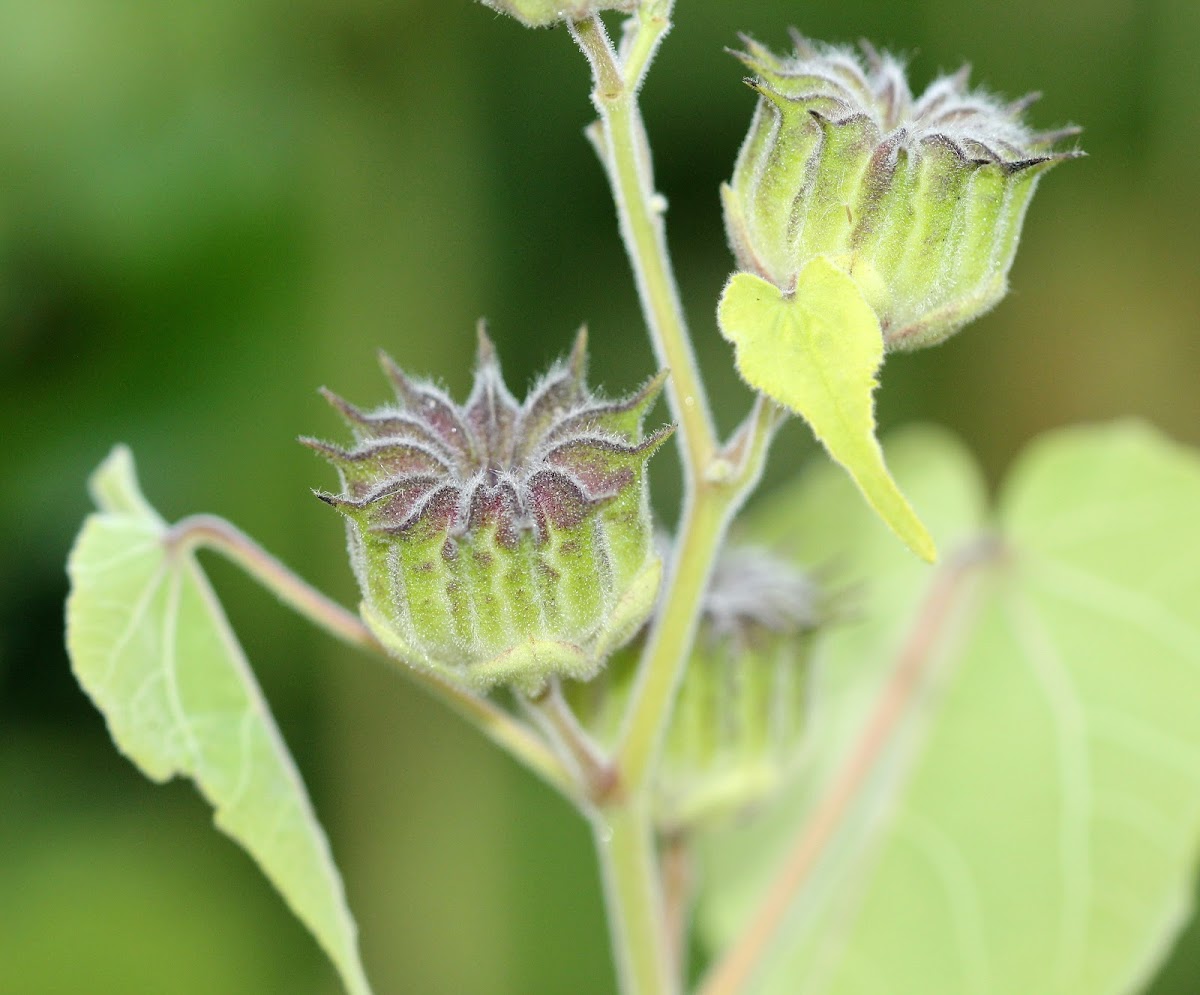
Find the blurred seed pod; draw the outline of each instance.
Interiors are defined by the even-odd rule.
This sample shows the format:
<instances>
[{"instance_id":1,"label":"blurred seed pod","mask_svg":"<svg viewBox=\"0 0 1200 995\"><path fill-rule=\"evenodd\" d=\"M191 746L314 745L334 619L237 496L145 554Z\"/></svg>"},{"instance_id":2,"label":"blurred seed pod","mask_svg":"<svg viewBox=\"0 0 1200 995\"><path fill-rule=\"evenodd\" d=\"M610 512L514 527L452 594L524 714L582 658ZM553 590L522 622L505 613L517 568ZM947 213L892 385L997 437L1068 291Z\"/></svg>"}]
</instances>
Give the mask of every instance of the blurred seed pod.
<instances>
[{"instance_id":1,"label":"blurred seed pod","mask_svg":"<svg viewBox=\"0 0 1200 995\"><path fill-rule=\"evenodd\" d=\"M668 729L655 788L655 819L664 832L680 832L718 820L769 800L797 769L805 747L811 698L810 661L815 637L836 611L833 601L812 577L762 549L735 546L722 554L706 592L701 623ZM601 742L615 741L639 662L635 646L621 654L594 683L567 687L569 697L585 725Z\"/></svg>"}]
</instances>

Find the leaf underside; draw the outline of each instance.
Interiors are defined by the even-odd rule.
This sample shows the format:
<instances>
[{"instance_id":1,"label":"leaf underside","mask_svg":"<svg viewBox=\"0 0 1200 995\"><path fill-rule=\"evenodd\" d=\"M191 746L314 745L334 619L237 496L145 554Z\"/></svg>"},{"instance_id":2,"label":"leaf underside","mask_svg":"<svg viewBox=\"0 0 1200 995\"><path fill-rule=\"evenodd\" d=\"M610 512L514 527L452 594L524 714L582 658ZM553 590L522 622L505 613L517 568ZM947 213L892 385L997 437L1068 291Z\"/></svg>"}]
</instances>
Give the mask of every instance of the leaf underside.
<instances>
[{"instance_id":1,"label":"leaf underside","mask_svg":"<svg viewBox=\"0 0 1200 995\"><path fill-rule=\"evenodd\" d=\"M930 430L907 434L888 450L893 469L922 505L948 560L985 528L1001 535L1001 552L966 585L930 660L930 683L884 754L809 877L753 991L773 995L1123 995L1146 985L1186 917L1200 833L1200 462L1200 457L1136 423L1059 431L1036 444L1011 474L990 524L978 511L979 476L956 444ZM861 507L850 506L845 481L820 471L764 509L756 528L763 540L796 535L795 521L821 521L820 535L792 540L797 558L818 564L840 549L844 568L865 579L863 622L830 635L820 652L818 723L808 775L786 801L754 823L725 831L705 841L705 890L699 902L700 923L712 950L732 938L865 721L927 586Z\"/></svg>"},{"instance_id":2,"label":"leaf underside","mask_svg":"<svg viewBox=\"0 0 1200 995\"><path fill-rule=\"evenodd\" d=\"M119 446L93 475L91 486L100 511L88 516L67 563L72 588L67 604L67 644L76 678L104 715L116 746L150 778L160 783L178 775L192 779L215 811L215 823L251 855L327 953L351 995L370 995L357 949L356 931L326 837L318 822L302 782L237 641L212 590L192 554L168 553L163 541L167 526L140 494L129 450Z\"/></svg>"}]
</instances>

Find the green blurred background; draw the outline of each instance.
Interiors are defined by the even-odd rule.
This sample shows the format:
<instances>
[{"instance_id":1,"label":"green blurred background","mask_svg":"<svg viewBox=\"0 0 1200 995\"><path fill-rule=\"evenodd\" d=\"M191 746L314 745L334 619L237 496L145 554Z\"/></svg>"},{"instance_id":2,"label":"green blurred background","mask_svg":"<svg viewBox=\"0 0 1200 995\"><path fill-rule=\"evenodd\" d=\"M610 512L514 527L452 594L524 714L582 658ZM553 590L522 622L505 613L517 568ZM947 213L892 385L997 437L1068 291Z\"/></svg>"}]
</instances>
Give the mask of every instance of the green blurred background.
<instances>
[{"instance_id":1,"label":"green blurred background","mask_svg":"<svg viewBox=\"0 0 1200 995\"><path fill-rule=\"evenodd\" d=\"M386 399L375 348L464 391L476 317L487 315L515 387L526 384L587 320L592 332L594 381L623 391L653 369L601 173L580 133L591 117L583 62L563 31L529 32L466 0L0 0L0 436L6 461L0 494L0 995L335 992L319 952L185 784L150 786L111 747L99 718L72 681L62 647L63 561L87 505L83 480L117 439L133 445L148 496L171 519L200 510L226 515L343 602L355 602L339 521L308 489L333 484L328 468L293 441L299 433L339 436L336 420L313 391L322 383L365 405ZM680 0L677 21L643 96L683 289L725 428L747 405L713 323L714 299L729 269L715 189L728 172L754 103L725 48L742 28L781 46L789 23L820 39L871 39L912 54L916 84L969 58L977 81L1010 95L1044 89L1035 124L1085 123L1088 158L1053 171L1035 199L1007 301L941 350L889 360L878 405L882 424L932 418L954 427L978 450L993 480L1030 436L1051 425L1135 413L1200 444L1200 195L1199 6L1192 0L1047 0L793 3L782 0ZM559 800L385 668L316 634L222 563L210 569L307 779L346 876L370 974L384 993L607 993L614 989L586 831ZM1155 995L1200 990L1200 931L1179 947ZM813 452L805 432L791 425L778 447L769 480L786 478ZM672 460L655 468L656 497L669 520L678 489Z\"/></svg>"}]
</instances>

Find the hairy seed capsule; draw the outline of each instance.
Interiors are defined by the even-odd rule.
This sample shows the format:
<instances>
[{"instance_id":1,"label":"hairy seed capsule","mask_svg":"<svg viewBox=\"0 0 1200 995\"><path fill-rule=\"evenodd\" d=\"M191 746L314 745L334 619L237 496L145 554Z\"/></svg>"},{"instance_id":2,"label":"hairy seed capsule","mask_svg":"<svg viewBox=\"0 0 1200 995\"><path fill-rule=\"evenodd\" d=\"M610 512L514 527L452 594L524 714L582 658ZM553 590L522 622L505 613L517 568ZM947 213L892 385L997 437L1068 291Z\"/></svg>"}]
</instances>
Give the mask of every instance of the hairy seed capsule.
<instances>
[{"instance_id":1,"label":"hairy seed capsule","mask_svg":"<svg viewBox=\"0 0 1200 995\"><path fill-rule=\"evenodd\" d=\"M796 769L806 742L811 695L810 658L815 633L830 620L830 600L813 579L790 564L758 548L734 547L722 553L704 597L701 622L668 728L655 785L655 819L663 832L680 832L733 815L772 798ZM570 699L588 728L601 740L612 740L617 734L636 672L636 654L624 654L594 683L566 688Z\"/></svg>"},{"instance_id":2,"label":"hairy seed capsule","mask_svg":"<svg viewBox=\"0 0 1200 995\"><path fill-rule=\"evenodd\" d=\"M1009 104L967 89L967 69L936 80L918 99L912 96L900 61L863 43L863 59L851 50L819 45L794 34L795 54L781 58L750 39L739 56L757 76L746 81L761 97L730 182L722 190L726 227L738 265L790 293L803 266L816 256L826 256L853 278L880 320L887 348L905 350L936 344L993 307L1004 295L1026 209L1040 176L1054 164L1082 153L1052 151L1054 143L1079 131L1075 128L1036 134L1021 119L1036 94Z\"/></svg>"},{"instance_id":3,"label":"hairy seed capsule","mask_svg":"<svg viewBox=\"0 0 1200 995\"><path fill-rule=\"evenodd\" d=\"M663 827L679 829L741 811L772 797L795 769L806 741L811 691L809 660L813 635L825 616L819 586L793 566L758 549L733 549L722 557L706 595L703 622L675 707L658 774L657 817Z\"/></svg>"},{"instance_id":4,"label":"hairy seed capsule","mask_svg":"<svg viewBox=\"0 0 1200 995\"><path fill-rule=\"evenodd\" d=\"M641 421L661 390L666 375L656 376L631 398L609 403L590 394L585 383L586 339L582 331L569 361L555 366L519 404L504 384L495 350L481 324L474 388L462 407L436 387L411 380L386 356L382 361L399 403L366 414L333 394L326 395L349 424L357 442L350 450L309 439L301 440L336 465L344 493L317 495L347 516L351 560L363 594L362 615L378 639L400 660L485 689L503 683L533 694L553 675L591 678L608 654L634 633L652 609L661 575L661 561L653 549L643 467L672 431L667 427L643 439Z\"/></svg>"}]
</instances>

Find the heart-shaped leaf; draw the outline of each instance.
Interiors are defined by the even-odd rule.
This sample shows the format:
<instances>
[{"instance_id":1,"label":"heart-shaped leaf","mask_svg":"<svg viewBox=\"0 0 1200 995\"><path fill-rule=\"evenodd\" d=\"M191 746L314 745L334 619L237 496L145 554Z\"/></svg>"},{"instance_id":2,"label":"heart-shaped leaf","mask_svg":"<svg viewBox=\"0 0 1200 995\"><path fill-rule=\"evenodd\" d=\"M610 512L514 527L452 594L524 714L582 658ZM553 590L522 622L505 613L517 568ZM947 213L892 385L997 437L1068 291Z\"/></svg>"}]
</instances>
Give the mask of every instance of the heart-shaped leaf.
<instances>
[{"instance_id":1,"label":"heart-shaped leaf","mask_svg":"<svg viewBox=\"0 0 1200 995\"><path fill-rule=\"evenodd\" d=\"M357 949L355 926L346 904L343 885L300 777L216 597L191 554L167 549L165 523L140 494L129 450L119 446L93 476L90 487L100 510L87 518L67 564L72 588L67 604L67 643L76 677L104 715L115 744L150 778L160 783L178 775L190 777L215 810L215 823L248 851L330 957L350 995L370 995Z\"/></svg>"},{"instance_id":2,"label":"heart-shaped leaf","mask_svg":"<svg viewBox=\"0 0 1200 995\"><path fill-rule=\"evenodd\" d=\"M1061 431L1038 443L1018 464L1002 494L995 525L978 528L1000 536L992 558L956 587L956 609L942 614L918 685L900 722L806 876L752 991L785 995L1010 995L1123 995L1141 990L1166 952L1187 912L1200 828L1200 484L1200 457L1138 424ZM868 515L848 512L846 489L821 472L792 498L788 527L795 535L814 522L800 559L818 562L839 546L870 592L882 576L883 611L830 636L819 654L829 693L816 704L819 734L810 775L782 805L753 824L708 839L701 923L714 950L736 937L795 836L846 770L846 758L873 712L871 702L912 632L912 604L923 590L892 585L903 566ZM922 474L946 476L945 446L892 458L905 485L916 488ZM959 524L960 539L944 544L951 564L970 536Z\"/></svg>"},{"instance_id":3,"label":"heart-shaped leaf","mask_svg":"<svg viewBox=\"0 0 1200 995\"><path fill-rule=\"evenodd\" d=\"M794 292L786 295L769 282L751 273L737 273L726 286L717 313L722 334L735 345L737 367L745 382L803 417L834 460L845 468L875 511L918 556L931 563L936 557L934 542L889 472L875 434L873 395L885 348L878 319L853 280L824 257L815 257L800 271Z\"/></svg>"}]
</instances>

